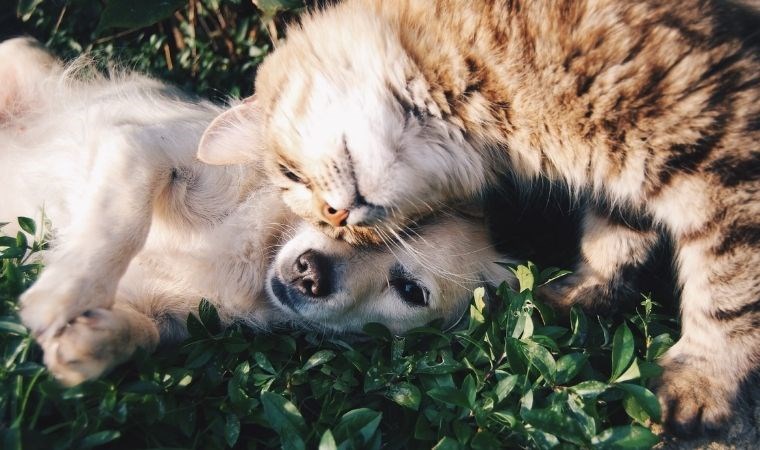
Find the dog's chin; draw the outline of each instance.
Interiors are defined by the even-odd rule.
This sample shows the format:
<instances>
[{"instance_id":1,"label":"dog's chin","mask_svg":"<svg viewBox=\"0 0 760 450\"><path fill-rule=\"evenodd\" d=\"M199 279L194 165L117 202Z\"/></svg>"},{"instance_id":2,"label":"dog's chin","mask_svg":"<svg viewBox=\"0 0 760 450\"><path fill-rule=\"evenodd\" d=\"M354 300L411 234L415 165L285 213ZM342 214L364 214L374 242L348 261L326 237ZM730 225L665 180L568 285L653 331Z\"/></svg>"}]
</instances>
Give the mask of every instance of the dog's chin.
<instances>
[{"instance_id":1,"label":"dog's chin","mask_svg":"<svg viewBox=\"0 0 760 450\"><path fill-rule=\"evenodd\" d=\"M275 274L268 279L267 286L271 304L278 310L286 316L280 317L281 321L289 324L288 326L311 331L330 336L337 336L347 339L360 339L366 335L359 331L340 329L336 328L334 324L315 321L303 314L302 308L298 306L299 302L298 293L294 292L287 287Z\"/></svg>"}]
</instances>

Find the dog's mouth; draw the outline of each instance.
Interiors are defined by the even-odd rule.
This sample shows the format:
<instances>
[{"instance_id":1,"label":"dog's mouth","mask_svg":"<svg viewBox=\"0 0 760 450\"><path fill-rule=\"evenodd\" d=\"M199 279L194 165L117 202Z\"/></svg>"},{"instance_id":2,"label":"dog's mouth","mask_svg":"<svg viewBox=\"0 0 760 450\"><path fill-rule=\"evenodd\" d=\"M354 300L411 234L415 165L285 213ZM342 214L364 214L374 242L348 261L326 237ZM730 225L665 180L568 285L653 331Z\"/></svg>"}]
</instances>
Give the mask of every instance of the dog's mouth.
<instances>
[{"instance_id":1,"label":"dog's mouth","mask_svg":"<svg viewBox=\"0 0 760 450\"><path fill-rule=\"evenodd\" d=\"M299 314L299 309L296 305L299 303L296 299L292 298L287 286L277 275L270 277L268 282L273 299L281 305L282 305L292 312Z\"/></svg>"}]
</instances>

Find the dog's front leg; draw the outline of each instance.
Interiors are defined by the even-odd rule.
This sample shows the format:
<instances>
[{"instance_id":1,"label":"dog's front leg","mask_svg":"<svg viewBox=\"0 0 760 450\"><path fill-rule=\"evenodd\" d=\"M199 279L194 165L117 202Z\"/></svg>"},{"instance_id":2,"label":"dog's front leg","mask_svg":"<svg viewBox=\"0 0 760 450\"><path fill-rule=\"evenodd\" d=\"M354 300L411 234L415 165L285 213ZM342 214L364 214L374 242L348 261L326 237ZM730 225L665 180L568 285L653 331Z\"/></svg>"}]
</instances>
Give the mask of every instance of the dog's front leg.
<instances>
[{"instance_id":1,"label":"dog's front leg","mask_svg":"<svg viewBox=\"0 0 760 450\"><path fill-rule=\"evenodd\" d=\"M153 202L158 192L170 177L171 169L170 155L160 144L160 136L151 137L150 133L136 126L126 125L108 129L106 133L91 136L92 148L89 177L81 193L81 200L74 200L72 224L61 231L46 262L47 266L36 283L21 298L21 318L41 343L59 334L67 324L84 313L99 308L107 309L112 306L117 285L132 259L145 243L150 228Z\"/></svg>"},{"instance_id":2,"label":"dog's front leg","mask_svg":"<svg viewBox=\"0 0 760 450\"><path fill-rule=\"evenodd\" d=\"M49 370L58 381L67 386L72 386L100 376L131 357L138 347L152 352L159 343L159 329L155 320L134 309L129 304L116 302L112 309L92 309L74 319L55 335L41 343L44 351L44 361Z\"/></svg>"}]
</instances>

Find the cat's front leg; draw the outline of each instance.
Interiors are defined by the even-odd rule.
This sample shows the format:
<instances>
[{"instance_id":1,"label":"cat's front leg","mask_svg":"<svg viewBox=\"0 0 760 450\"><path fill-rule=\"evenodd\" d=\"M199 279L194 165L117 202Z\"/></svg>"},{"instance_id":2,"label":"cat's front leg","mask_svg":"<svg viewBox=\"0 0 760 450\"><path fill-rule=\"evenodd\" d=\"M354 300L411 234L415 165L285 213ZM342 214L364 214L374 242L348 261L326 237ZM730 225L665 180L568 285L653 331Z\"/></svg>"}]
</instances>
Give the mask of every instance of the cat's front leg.
<instances>
[{"instance_id":1,"label":"cat's front leg","mask_svg":"<svg viewBox=\"0 0 760 450\"><path fill-rule=\"evenodd\" d=\"M138 139L139 134L131 125L109 130L97 140L90 176L82 190L82 198L75 203L72 223L60 232L46 260L46 267L35 284L21 296L21 319L39 340L43 341L55 335L71 321L89 310L112 307L118 283L132 259L144 244L150 227L153 201L164 177L168 179L169 175L155 159L145 141Z\"/></svg>"},{"instance_id":2,"label":"cat's front leg","mask_svg":"<svg viewBox=\"0 0 760 450\"><path fill-rule=\"evenodd\" d=\"M583 223L579 263L573 274L541 288L536 292L540 299L547 302L562 312L568 311L570 307L577 304L590 313L608 313L618 308L622 302L638 297L637 274L645 263L659 237L657 232L649 227L633 228L623 221L597 211L592 207L588 207L583 219Z\"/></svg>"},{"instance_id":3,"label":"cat's front leg","mask_svg":"<svg viewBox=\"0 0 760 450\"><path fill-rule=\"evenodd\" d=\"M681 306L682 312L682 337L659 361L664 371L656 389L663 409L663 419L667 430L679 435L688 435L720 430L739 405L741 388L760 363L760 282L756 275L760 260L760 249L749 244L751 236L738 234L746 232L746 228L725 229L713 223L702 229L706 232L680 236L677 242L678 248L679 277L683 285Z\"/></svg>"},{"instance_id":4,"label":"cat's front leg","mask_svg":"<svg viewBox=\"0 0 760 450\"><path fill-rule=\"evenodd\" d=\"M98 377L129 358L139 347L151 352L159 343L159 330L154 320L126 305L117 303L112 309L92 309L72 320L54 336L41 342L44 352L44 361L49 370L58 381L67 386L72 386Z\"/></svg>"}]
</instances>

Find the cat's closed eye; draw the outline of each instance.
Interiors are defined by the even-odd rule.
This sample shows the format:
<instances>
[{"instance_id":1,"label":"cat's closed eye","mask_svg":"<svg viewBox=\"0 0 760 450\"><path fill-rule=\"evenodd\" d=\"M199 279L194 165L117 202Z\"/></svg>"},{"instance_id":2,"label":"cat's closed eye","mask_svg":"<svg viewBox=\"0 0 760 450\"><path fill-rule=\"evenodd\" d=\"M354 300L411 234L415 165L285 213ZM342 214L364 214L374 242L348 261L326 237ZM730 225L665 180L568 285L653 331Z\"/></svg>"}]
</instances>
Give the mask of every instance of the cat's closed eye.
<instances>
[{"instance_id":1,"label":"cat's closed eye","mask_svg":"<svg viewBox=\"0 0 760 450\"><path fill-rule=\"evenodd\" d=\"M302 184L306 184L304 178L299 175L286 165L282 163L278 163L278 167L281 173L287 178L294 182Z\"/></svg>"}]
</instances>

